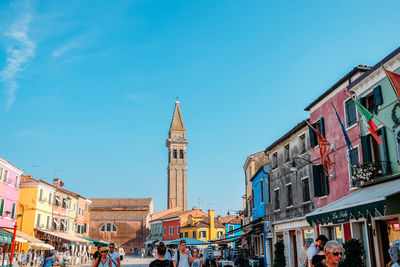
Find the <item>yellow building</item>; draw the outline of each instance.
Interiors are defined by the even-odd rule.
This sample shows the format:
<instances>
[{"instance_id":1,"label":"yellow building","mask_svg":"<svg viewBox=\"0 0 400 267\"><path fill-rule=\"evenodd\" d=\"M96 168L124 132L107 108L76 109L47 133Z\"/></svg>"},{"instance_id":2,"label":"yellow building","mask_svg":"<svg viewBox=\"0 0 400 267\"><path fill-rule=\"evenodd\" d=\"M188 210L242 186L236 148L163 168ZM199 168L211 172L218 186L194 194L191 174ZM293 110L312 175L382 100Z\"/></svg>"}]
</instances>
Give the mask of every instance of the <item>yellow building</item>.
<instances>
[{"instance_id":1,"label":"yellow building","mask_svg":"<svg viewBox=\"0 0 400 267\"><path fill-rule=\"evenodd\" d=\"M68 220L69 224L67 228L68 229L68 233L75 234L76 230L75 228L77 215L78 202L78 198L77 194L70 194L68 214Z\"/></svg>"},{"instance_id":2,"label":"yellow building","mask_svg":"<svg viewBox=\"0 0 400 267\"><path fill-rule=\"evenodd\" d=\"M31 175L21 175L20 190L17 211L18 216L17 221L17 226L20 231L30 236L34 236L34 228L45 229L50 229L52 220L52 215L53 201L55 188L39 180L33 179ZM30 248L26 242L21 248L26 251Z\"/></svg>"},{"instance_id":3,"label":"yellow building","mask_svg":"<svg viewBox=\"0 0 400 267\"><path fill-rule=\"evenodd\" d=\"M208 210L208 217L197 217L189 216L187 225L180 228L181 237L191 238L201 240L207 242L214 239L222 237L225 233L225 226L220 222L218 218L215 218L215 210Z\"/></svg>"}]
</instances>

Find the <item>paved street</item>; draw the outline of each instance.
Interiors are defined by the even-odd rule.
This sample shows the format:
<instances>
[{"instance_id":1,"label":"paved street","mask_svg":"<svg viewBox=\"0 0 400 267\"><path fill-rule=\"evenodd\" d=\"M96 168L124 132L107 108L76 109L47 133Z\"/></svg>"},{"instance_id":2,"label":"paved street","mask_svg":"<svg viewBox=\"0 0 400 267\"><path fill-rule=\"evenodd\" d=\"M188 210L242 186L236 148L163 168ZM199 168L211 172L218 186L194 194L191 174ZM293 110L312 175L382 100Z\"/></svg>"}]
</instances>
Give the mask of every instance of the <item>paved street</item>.
<instances>
[{"instance_id":1,"label":"paved street","mask_svg":"<svg viewBox=\"0 0 400 267\"><path fill-rule=\"evenodd\" d=\"M146 258L142 259L143 258L135 257L128 256L124 258L125 259L121 262L121 266L128 267L130 266L135 267L148 267L149 263L154 259L150 258ZM83 267L89 267L92 265L80 265Z\"/></svg>"}]
</instances>

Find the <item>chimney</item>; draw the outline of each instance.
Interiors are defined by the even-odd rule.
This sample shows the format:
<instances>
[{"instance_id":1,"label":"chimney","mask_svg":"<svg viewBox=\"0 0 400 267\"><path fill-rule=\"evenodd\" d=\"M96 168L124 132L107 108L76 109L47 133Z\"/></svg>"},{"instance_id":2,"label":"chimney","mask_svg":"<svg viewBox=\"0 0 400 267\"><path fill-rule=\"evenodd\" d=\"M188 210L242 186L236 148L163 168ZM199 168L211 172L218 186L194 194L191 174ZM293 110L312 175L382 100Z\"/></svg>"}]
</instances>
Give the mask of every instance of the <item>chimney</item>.
<instances>
[{"instance_id":1,"label":"chimney","mask_svg":"<svg viewBox=\"0 0 400 267\"><path fill-rule=\"evenodd\" d=\"M63 184L59 178L54 178L53 181L53 185L57 187L58 188L62 187L63 185Z\"/></svg>"},{"instance_id":2,"label":"chimney","mask_svg":"<svg viewBox=\"0 0 400 267\"><path fill-rule=\"evenodd\" d=\"M214 237L214 231L216 234L215 225L215 211L213 210L208 210L209 223L210 231L210 240L215 238L217 236L215 235Z\"/></svg>"}]
</instances>

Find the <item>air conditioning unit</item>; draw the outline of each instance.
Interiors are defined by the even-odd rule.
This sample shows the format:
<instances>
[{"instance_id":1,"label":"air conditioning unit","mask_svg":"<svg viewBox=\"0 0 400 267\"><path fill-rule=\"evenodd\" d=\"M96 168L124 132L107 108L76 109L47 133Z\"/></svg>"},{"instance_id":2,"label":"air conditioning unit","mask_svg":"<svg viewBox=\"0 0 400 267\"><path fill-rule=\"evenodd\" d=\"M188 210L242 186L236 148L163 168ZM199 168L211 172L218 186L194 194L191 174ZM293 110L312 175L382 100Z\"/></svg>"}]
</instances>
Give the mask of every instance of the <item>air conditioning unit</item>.
<instances>
[{"instance_id":1,"label":"air conditioning unit","mask_svg":"<svg viewBox=\"0 0 400 267\"><path fill-rule=\"evenodd\" d=\"M271 230L271 222L269 221L264 221L264 231L266 232L270 232Z\"/></svg>"}]
</instances>

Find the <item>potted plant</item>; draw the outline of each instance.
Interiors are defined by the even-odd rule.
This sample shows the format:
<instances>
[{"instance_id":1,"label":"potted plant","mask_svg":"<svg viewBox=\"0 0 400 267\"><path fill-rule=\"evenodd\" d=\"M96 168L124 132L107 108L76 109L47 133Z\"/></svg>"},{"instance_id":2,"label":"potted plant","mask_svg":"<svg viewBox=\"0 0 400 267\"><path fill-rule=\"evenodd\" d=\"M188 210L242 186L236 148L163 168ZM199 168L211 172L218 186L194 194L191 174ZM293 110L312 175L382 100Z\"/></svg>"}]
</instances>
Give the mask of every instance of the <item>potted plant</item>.
<instances>
[{"instance_id":1,"label":"potted plant","mask_svg":"<svg viewBox=\"0 0 400 267\"><path fill-rule=\"evenodd\" d=\"M284 253L284 244L282 241L278 241L275 245L274 256L273 267L282 267L286 266L286 259Z\"/></svg>"},{"instance_id":2,"label":"potted plant","mask_svg":"<svg viewBox=\"0 0 400 267\"><path fill-rule=\"evenodd\" d=\"M357 181L362 181L366 182L370 180L374 177L379 174L382 174L382 170L379 169L377 164L375 163L363 163L365 164L353 166L353 170L354 170L352 178Z\"/></svg>"},{"instance_id":3,"label":"potted plant","mask_svg":"<svg viewBox=\"0 0 400 267\"><path fill-rule=\"evenodd\" d=\"M345 242L343 246L344 248L344 262L347 266L356 267L360 267L365 266L362 258L364 254L364 251L362 247L361 241L357 239L350 239Z\"/></svg>"}]
</instances>

